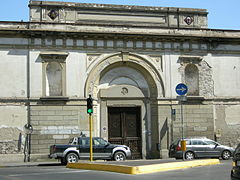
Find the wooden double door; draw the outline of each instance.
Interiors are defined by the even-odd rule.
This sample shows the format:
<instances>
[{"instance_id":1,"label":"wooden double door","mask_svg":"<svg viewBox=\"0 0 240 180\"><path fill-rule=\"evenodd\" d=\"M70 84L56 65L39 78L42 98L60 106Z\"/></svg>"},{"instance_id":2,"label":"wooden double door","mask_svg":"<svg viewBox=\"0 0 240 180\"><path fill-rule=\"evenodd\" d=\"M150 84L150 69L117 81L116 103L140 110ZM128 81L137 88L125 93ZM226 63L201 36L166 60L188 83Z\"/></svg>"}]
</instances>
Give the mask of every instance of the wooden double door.
<instances>
[{"instance_id":1,"label":"wooden double door","mask_svg":"<svg viewBox=\"0 0 240 180\"><path fill-rule=\"evenodd\" d=\"M139 107L109 107L108 110L108 127L109 133L108 131L109 136L108 141L114 144L123 144L129 146L132 152L132 158L135 159L141 159L142 157L142 149L141 128L141 108Z\"/></svg>"}]
</instances>

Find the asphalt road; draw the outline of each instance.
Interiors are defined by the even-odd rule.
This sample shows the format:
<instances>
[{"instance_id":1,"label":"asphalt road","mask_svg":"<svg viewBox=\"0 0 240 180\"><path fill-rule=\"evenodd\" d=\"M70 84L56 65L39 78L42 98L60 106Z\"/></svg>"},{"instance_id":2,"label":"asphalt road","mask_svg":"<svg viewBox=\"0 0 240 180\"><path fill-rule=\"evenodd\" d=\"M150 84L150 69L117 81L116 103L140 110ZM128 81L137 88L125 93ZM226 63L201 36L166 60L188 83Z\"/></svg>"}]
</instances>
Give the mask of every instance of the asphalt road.
<instances>
[{"instance_id":1,"label":"asphalt road","mask_svg":"<svg viewBox=\"0 0 240 180\"><path fill-rule=\"evenodd\" d=\"M0 168L0 180L61 180L95 180L114 180L112 179L121 180L147 180L145 179L152 180L186 180L230 180L230 173L232 161L231 160L227 161L221 161L221 164L217 165L198 167L188 169L156 173L139 175L132 175L116 173L99 171L84 170L72 169L68 169L63 166L49 166L27 167L16 167Z\"/></svg>"}]
</instances>

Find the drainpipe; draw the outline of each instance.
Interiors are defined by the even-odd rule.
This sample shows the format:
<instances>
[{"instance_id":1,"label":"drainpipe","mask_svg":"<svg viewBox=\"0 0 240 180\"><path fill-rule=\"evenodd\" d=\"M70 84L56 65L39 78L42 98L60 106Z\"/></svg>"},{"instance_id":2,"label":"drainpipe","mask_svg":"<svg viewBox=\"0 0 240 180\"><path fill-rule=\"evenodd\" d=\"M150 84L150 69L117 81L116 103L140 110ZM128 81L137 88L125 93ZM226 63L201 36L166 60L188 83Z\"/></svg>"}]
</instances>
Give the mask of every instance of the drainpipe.
<instances>
[{"instance_id":1,"label":"drainpipe","mask_svg":"<svg viewBox=\"0 0 240 180\"><path fill-rule=\"evenodd\" d=\"M27 109L27 125L31 125L30 108L30 50L31 36L28 36L27 55L26 69L27 79L27 99L26 103ZM24 162L30 162L31 146L31 134L27 134L25 144L25 151L27 151L28 152L24 152L25 156L24 158ZM30 29L30 22L28 22L27 30L28 29Z\"/></svg>"}]
</instances>

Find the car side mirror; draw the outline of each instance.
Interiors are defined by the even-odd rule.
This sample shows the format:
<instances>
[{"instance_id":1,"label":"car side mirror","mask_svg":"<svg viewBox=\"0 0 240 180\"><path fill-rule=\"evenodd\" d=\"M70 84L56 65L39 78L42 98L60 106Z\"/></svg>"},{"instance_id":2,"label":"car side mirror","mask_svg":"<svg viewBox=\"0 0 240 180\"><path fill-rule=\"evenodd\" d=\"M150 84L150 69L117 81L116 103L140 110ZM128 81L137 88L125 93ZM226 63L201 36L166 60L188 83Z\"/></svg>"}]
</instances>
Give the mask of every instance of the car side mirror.
<instances>
[{"instance_id":1,"label":"car side mirror","mask_svg":"<svg viewBox=\"0 0 240 180\"><path fill-rule=\"evenodd\" d=\"M215 149L218 145L219 147L219 144L215 144Z\"/></svg>"}]
</instances>

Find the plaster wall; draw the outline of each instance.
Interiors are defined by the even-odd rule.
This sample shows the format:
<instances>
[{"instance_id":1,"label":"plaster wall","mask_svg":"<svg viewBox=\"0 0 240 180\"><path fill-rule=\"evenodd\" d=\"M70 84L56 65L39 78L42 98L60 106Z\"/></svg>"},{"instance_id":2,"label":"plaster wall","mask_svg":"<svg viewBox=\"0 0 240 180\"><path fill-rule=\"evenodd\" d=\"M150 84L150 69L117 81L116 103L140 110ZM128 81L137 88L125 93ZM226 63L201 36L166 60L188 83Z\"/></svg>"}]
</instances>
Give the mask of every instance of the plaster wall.
<instances>
[{"instance_id":1,"label":"plaster wall","mask_svg":"<svg viewBox=\"0 0 240 180\"><path fill-rule=\"evenodd\" d=\"M214 87L214 95L218 97L219 96L228 96L226 97L240 96L240 90L239 92L240 86L240 56L238 55L231 56L227 55L212 55L210 59L208 56L208 61L212 67L213 71Z\"/></svg>"},{"instance_id":2,"label":"plaster wall","mask_svg":"<svg viewBox=\"0 0 240 180\"><path fill-rule=\"evenodd\" d=\"M26 91L27 86L26 79L27 79L26 72L27 52L27 50L19 49L0 49L0 74L1 80L0 82L1 94L0 96L5 98L9 97L13 98L20 97L26 97L27 89Z\"/></svg>"},{"instance_id":3,"label":"plaster wall","mask_svg":"<svg viewBox=\"0 0 240 180\"><path fill-rule=\"evenodd\" d=\"M70 97L78 97L83 98L84 96L84 90L85 82L87 77L86 68L86 57L87 59L86 53L76 52L69 52L69 54L66 60L66 80L67 96Z\"/></svg>"},{"instance_id":4,"label":"plaster wall","mask_svg":"<svg viewBox=\"0 0 240 180\"><path fill-rule=\"evenodd\" d=\"M30 74L30 87L31 85L30 91L31 97L36 98L41 97L42 95L42 64L41 60L39 56L40 51L31 51L30 54L30 63L31 69Z\"/></svg>"}]
</instances>

